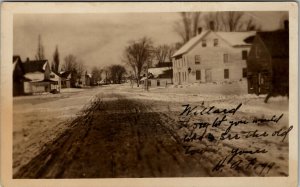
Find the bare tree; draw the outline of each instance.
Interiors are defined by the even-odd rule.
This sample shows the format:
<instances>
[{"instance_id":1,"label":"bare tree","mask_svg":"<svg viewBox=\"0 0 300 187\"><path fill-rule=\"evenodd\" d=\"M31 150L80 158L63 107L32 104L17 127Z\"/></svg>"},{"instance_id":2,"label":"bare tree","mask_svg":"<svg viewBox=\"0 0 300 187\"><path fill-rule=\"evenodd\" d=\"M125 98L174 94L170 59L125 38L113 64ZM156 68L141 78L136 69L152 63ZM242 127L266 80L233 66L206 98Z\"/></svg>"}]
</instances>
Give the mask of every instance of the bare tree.
<instances>
[{"instance_id":1,"label":"bare tree","mask_svg":"<svg viewBox=\"0 0 300 187\"><path fill-rule=\"evenodd\" d=\"M176 47L176 43L175 45L171 45L169 46L167 58L168 58L169 62L172 62L172 57L176 50L177 50Z\"/></svg>"},{"instance_id":2,"label":"bare tree","mask_svg":"<svg viewBox=\"0 0 300 187\"><path fill-rule=\"evenodd\" d=\"M97 82L102 80L102 75L101 77L103 70L101 68L94 66L92 69L92 73L91 71L92 75L92 83L94 84L99 83Z\"/></svg>"},{"instance_id":3,"label":"bare tree","mask_svg":"<svg viewBox=\"0 0 300 187\"><path fill-rule=\"evenodd\" d=\"M71 74L71 80L70 80L72 88L73 87L75 87L76 82L78 74L77 76L77 58L73 55L71 54L67 56L64 58L64 62L65 60L63 67L65 71L69 71Z\"/></svg>"},{"instance_id":4,"label":"bare tree","mask_svg":"<svg viewBox=\"0 0 300 187\"><path fill-rule=\"evenodd\" d=\"M181 17L181 20L177 22L175 22L174 28L175 32L179 34L183 41L183 43L185 43L190 40L190 38L196 36L201 13L199 12L182 12L180 13Z\"/></svg>"},{"instance_id":5,"label":"bare tree","mask_svg":"<svg viewBox=\"0 0 300 187\"><path fill-rule=\"evenodd\" d=\"M204 25L202 26L208 30L211 30L220 31L224 30L224 26L223 25L221 12L210 12L206 14L203 18Z\"/></svg>"},{"instance_id":6,"label":"bare tree","mask_svg":"<svg viewBox=\"0 0 300 187\"><path fill-rule=\"evenodd\" d=\"M245 16L244 12L232 11L228 11L230 12L212 12L206 13L204 17L203 16L204 28L205 28L209 30L222 31L230 32L239 31L245 31L258 30L260 29L260 25L259 25L255 22L254 21L252 17L246 16Z\"/></svg>"},{"instance_id":7,"label":"bare tree","mask_svg":"<svg viewBox=\"0 0 300 187\"><path fill-rule=\"evenodd\" d=\"M37 52L35 56L36 60L45 60L44 49L44 47L41 40L41 35L39 35L38 38L38 45Z\"/></svg>"},{"instance_id":8,"label":"bare tree","mask_svg":"<svg viewBox=\"0 0 300 187\"><path fill-rule=\"evenodd\" d=\"M81 81L81 78L84 73L86 69L85 65L84 65L83 61L77 59L74 55L70 54L64 58L65 63L64 63L63 67L65 71L67 71L71 72L71 84L74 88L76 86L76 82Z\"/></svg>"},{"instance_id":9,"label":"bare tree","mask_svg":"<svg viewBox=\"0 0 300 187\"><path fill-rule=\"evenodd\" d=\"M224 14L222 17L224 27L225 25L225 30L230 32L237 31L238 31L240 27L241 29L240 24L242 24L240 20L241 20L241 19L244 14L242 12L228 11L230 12L226 12L222 13Z\"/></svg>"},{"instance_id":10,"label":"bare tree","mask_svg":"<svg viewBox=\"0 0 300 187\"><path fill-rule=\"evenodd\" d=\"M126 72L126 71L124 67L120 65L112 65L108 68L109 70L110 80L112 80L114 84L119 84L121 83L124 76Z\"/></svg>"},{"instance_id":11,"label":"bare tree","mask_svg":"<svg viewBox=\"0 0 300 187\"><path fill-rule=\"evenodd\" d=\"M76 71L77 65L77 59L74 55L70 54L64 58L64 64L63 66L65 71Z\"/></svg>"},{"instance_id":12,"label":"bare tree","mask_svg":"<svg viewBox=\"0 0 300 187\"><path fill-rule=\"evenodd\" d=\"M172 62L172 56L174 53L176 49L175 45L169 45L163 44L165 45L159 45L159 46L155 48L155 57L158 62L159 63L169 61L167 62Z\"/></svg>"},{"instance_id":13,"label":"bare tree","mask_svg":"<svg viewBox=\"0 0 300 187\"><path fill-rule=\"evenodd\" d=\"M161 45L155 48L155 53L156 59L157 59L159 63L164 62L165 62L168 57L169 50L169 46L167 45Z\"/></svg>"},{"instance_id":14,"label":"bare tree","mask_svg":"<svg viewBox=\"0 0 300 187\"><path fill-rule=\"evenodd\" d=\"M249 18L246 22L245 20L244 26L245 24L245 30L248 31L257 31L261 30L261 25L258 25L258 24L254 22L253 18Z\"/></svg>"},{"instance_id":15,"label":"bare tree","mask_svg":"<svg viewBox=\"0 0 300 187\"><path fill-rule=\"evenodd\" d=\"M76 69L77 75L77 79L80 83L81 81L81 79L84 74L84 73L86 69L85 65L84 65L83 61L79 60L77 62Z\"/></svg>"},{"instance_id":16,"label":"bare tree","mask_svg":"<svg viewBox=\"0 0 300 187\"><path fill-rule=\"evenodd\" d=\"M51 70L56 73L58 73L59 69L59 67L60 62L58 48L57 45L53 56L53 61L51 65Z\"/></svg>"},{"instance_id":17,"label":"bare tree","mask_svg":"<svg viewBox=\"0 0 300 187\"><path fill-rule=\"evenodd\" d=\"M134 72L137 82L137 86L139 86L140 79L141 77L141 73L144 67L150 63L153 55L152 53L153 49L153 43L151 39L146 37L144 37L136 41L133 41L129 42L129 44L125 49L123 60L126 64L130 66Z\"/></svg>"}]
</instances>

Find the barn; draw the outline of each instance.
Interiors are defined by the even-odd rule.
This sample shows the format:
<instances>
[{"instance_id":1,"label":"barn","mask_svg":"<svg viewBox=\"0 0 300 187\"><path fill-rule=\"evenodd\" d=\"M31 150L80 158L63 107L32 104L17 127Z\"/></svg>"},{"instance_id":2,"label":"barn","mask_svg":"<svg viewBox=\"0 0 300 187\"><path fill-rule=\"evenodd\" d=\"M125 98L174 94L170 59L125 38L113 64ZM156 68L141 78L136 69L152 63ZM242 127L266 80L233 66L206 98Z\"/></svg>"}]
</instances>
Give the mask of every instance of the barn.
<instances>
[{"instance_id":1,"label":"barn","mask_svg":"<svg viewBox=\"0 0 300 187\"><path fill-rule=\"evenodd\" d=\"M274 31L268 32L258 32L254 39L247 61L247 69L248 93L260 95L261 94L269 94L264 102L267 102L268 98L273 95L288 95L289 89L289 37L288 28L283 30Z\"/></svg>"}]
</instances>

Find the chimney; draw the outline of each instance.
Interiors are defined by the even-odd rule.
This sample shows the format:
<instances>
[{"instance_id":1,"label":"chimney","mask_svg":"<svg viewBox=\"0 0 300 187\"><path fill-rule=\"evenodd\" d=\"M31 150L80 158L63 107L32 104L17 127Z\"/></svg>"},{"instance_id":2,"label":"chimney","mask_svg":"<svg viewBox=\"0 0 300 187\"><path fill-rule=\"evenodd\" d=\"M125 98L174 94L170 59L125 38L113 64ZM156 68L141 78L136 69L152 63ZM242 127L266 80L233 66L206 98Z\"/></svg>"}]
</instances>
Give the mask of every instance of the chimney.
<instances>
[{"instance_id":1,"label":"chimney","mask_svg":"<svg viewBox=\"0 0 300 187\"><path fill-rule=\"evenodd\" d=\"M197 34L200 35L202 32L202 27L199 27L197 30Z\"/></svg>"},{"instance_id":2,"label":"chimney","mask_svg":"<svg viewBox=\"0 0 300 187\"><path fill-rule=\"evenodd\" d=\"M289 22L290 21L286 20L284 22L284 30L289 30Z\"/></svg>"},{"instance_id":3,"label":"chimney","mask_svg":"<svg viewBox=\"0 0 300 187\"><path fill-rule=\"evenodd\" d=\"M26 60L28 63L30 59L29 58L28 56L26 59Z\"/></svg>"},{"instance_id":4,"label":"chimney","mask_svg":"<svg viewBox=\"0 0 300 187\"><path fill-rule=\"evenodd\" d=\"M211 21L209 22L210 30L215 31L215 28L214 21Z\"/></svg>"}]
</instances>

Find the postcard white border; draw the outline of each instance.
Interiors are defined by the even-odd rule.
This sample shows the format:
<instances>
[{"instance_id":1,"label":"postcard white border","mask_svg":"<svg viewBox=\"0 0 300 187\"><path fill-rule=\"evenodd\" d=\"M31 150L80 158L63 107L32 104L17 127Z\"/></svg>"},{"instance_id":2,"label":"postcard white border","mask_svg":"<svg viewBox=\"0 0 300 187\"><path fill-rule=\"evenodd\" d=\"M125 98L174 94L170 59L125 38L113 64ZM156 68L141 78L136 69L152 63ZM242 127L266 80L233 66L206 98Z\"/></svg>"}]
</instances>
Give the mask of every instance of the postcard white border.
<instances>
[{"instance_id":1,"label":"postcard white border","mask_svg":"<svg viewBox=\"0 0 300 187\"><path fill-rule=\"evenodd\" d=\"M1 82L0 86L1 96L0 105L1 109L0 113L1 127L1 184L5 187L18 186L26 186L30 187L43 186L72 186L76 187L83 186L127 186L134 187L167 186L182 187L193 186L197 187L204 186L226 186L230 187L237 186L296 186L298 173L298 108L298 4L294 2L217 2L210 3L206 2L147 2L139 2L97 3L93 2L85 3L76 3L72 2L66 3L12 3L4 2L1 6L1 71L0 78ZM188 178L141 178L133 179L131 178L111 179L12 179L12 74L12 65L11 61L13 54L13 15L20 13L28 14L37 13L110 13L133 12L168 12L191 11L289 11L290 37L290 84L289 117L290 125L295 126L290 134L289 139L289 177L210 177Z\"/></svg>"}]
</instances>

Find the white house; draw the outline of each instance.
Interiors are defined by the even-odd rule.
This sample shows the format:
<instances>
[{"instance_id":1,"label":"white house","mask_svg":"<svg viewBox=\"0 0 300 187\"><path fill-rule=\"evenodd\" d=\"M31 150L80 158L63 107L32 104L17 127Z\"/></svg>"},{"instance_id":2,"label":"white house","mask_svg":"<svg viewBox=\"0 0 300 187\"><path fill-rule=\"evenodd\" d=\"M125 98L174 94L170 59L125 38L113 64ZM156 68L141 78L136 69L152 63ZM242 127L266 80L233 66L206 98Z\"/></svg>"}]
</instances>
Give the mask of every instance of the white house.
<instances>
[{"instance_id":1,"label":"white house","mask_svg":"<svg viewBox=\"0 0 300 187\"><path fill-rule=\"evenodd\" d=\"M204 31L199 34L190 40L177 51L173 54L173 70L174 84L198 83L217 82L223 82L246 79L247 76L246 61L251 45L251 38L254 38L256 31L246 32L215 32L210 30L208 31Z\"/></svg>"}]
</instances>

